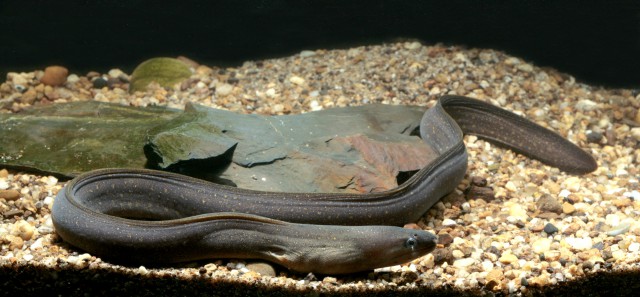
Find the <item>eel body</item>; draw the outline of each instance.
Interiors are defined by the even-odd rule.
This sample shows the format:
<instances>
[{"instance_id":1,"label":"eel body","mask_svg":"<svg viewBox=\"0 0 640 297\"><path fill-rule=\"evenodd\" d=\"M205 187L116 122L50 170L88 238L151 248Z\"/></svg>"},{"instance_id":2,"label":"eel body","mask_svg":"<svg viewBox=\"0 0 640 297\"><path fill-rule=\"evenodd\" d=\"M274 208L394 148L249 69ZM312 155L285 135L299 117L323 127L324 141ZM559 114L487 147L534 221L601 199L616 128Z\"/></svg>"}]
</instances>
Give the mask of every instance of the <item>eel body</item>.
<instances>
[{"instance_id":1,"label":"eel body","mask_svg":"<svg viewBox=\"0 0 640 297\"><path fill-rule=\"evenodd\" d=\"M442 197L455 189L465 175L468 155L463 142L463 133L471 133L572 174L589 173L597 167L595 160L583 150L557 134L519 116L484 102L466 97L442 96L434 107L426 111L420 123L421 138L439 154L437 158L397 188L383 192L364 194L267 192L234 188L168 172L139 169L102 169L83 174L70 181L59 193L53 205L52 216L56 231L67 242L89 252L118 261L137 263L169 263L212 258L252 258L272 261L295 271L331 274L349 273L403 263L424 255L435 248L436 237L429 232L395 227L417 220Z\"/></svg>"}]
</instances>

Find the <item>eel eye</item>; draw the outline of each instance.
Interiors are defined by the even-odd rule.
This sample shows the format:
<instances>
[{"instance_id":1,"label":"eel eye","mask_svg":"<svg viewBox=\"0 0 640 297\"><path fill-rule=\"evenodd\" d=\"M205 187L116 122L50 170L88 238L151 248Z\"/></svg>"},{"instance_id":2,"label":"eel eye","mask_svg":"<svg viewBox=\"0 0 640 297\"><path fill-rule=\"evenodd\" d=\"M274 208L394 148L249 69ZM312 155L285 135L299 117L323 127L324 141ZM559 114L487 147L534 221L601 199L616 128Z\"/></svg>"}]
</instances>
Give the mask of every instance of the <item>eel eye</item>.
<instances>
[{"instance_id":1,"label":"eel eye","mask_svg":"<svg viewBox=\"0 0 640 297\"><path fill-rule=\"evenodd\" d=\"M416 246L418 242L416 238L412 237L411 237L407 239L405 243L405 247L409 248L413 248L412 249Z\"/></svg>"}]
</instances>

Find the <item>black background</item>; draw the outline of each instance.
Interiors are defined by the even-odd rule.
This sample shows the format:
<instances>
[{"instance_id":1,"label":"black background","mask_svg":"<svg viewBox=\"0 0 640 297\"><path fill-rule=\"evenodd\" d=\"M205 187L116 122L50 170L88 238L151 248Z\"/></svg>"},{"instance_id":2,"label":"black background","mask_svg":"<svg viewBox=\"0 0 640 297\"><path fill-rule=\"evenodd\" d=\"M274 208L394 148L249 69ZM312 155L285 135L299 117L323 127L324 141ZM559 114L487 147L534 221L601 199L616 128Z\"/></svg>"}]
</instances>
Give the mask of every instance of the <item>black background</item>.
<instances>
[{"instance_id":1,"label":"black background","mask_svg":"<svg viewBox=\"0 0 640 297\"><path fill-rule=\"evenodd\" d=\"M267 1L198 1L190 0L174 1L122 0L106 1L0 0L0 72L3 76L7 71L29 71L53 64L63 65L79 75L91 70L103 72L117 67L129 73L138 63L151 57L184 55L204 64L220 66L238 65L247 60L290 55L305 49L334 48L389 42L402 38L417 38L427 44L439 43L498 49L541 66L553 67L576 76L579 81L610 87L640 88L640 1L474 1L470 0L436 1L425 0L393 1L376 0L364 1L279 0Z\"/></svg>"}]
</instances>

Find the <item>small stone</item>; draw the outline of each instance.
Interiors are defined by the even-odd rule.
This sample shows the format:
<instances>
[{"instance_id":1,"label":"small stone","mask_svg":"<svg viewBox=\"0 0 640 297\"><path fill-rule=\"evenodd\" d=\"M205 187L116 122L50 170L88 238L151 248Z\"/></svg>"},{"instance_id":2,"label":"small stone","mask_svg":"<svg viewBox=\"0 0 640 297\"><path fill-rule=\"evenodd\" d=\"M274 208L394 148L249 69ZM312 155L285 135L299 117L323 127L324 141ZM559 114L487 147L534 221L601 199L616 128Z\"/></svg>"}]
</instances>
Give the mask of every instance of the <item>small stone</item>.
<instances>
[{"instance_id":1,"label":"small stone","mask_svg":"<svg viewBox=\"0 0 640 297\"><path fill-rule=\"evenodd\" d=\"M549 251L551 246L551 239L545 238L541 238L533 242L532 247L533 251L537 254L544 254L544 252Z\"/></svg>"},{"instance_id":2,"label":"small stone","mask_svg":"<svg viewBox=\"0 0 640 297\"><path fill-rule=\"evenodd\" d=\"M20 192L14 189L9 189L11 190L0 190L0 199L4 199L8 201L12 201L16 200L20 198Z\"/></svg>"},{"instance_id":3,"label":"small stone","mask_svg":"<svg viewBox=\"0 0 640 297\"><path fill-rule=\"evenodd\" d=\"M300 57L304 58L314 56L316 55L316 52L311 50L304 50L300 52Z\"/></svg>"},{"instance_id":4,"label":"small stone","mask_svg":"<svg viewBox=\"0 0 640 297\"><path fill-rule=\"evenodd\" d=\"M109 69L108 75L113 78L117 78L121 76L121 75L125 75L124 72L119 69L111 69L110 71Z\"/></svg>"},{"instance_id":5,"label":"small stone","mask_svg":"<svg viewBox=\"0 0 640 297\"><path fill-rule=\"evenodd\" d=\"M460 259L464 257L464 253L461 251L456 249L452 251L452 256L456 259Z\"/></svg>"},{"instance_id":6,"label":"small stone","mask_svg":"<svg viewBox=\"0 0 640 297\"><path fill-rule=\"evenodd\" d=\"M8 80L12 81L14 85L18 85L24 87L26 87L28 83L28 80L22 75L18 73L13 72L9 72L7 75L7 80Z\"/></svg>"},{"instance_id":7,"label":"small stone","mask_svg":"<svg viewBox=\"0 0 640 297\"><path fill-rule=\"evenodd\" d=\"M572 249L580 251L590 249L593 245L592 239L588 237L584 238L575 238L569 237L565 239L565 241Z\"/></svg>"},{"instance_id":8,"label":"small stone","mask_svg":"<svg viewBox=\"0 0 640 297\"><path fill-rule=\"evenodd\" d=\"M592 143L598 143L602 140L603 136L603 134L599 132L591 131L586 134L587 140L587 142Z\"/></svg>"},{"instance_id":9,"label":"small stone","mask_svg":"<svg viewBox=\"0 0 640 297\"><path fill-rule=\"evenodd\" d=\"M438 239L437 243L445 246L450 244L453 242L453 238L450 234L446 233L438 235Z\"/></svg>"},{"instance_id":10,"label":"small stone","mask_svg":"<svg viewBox=\"0 0 640 297\"><path fill-rule=\"evenodd\" d=\"M504 275L502 270L498 269L492 269L486 276L487 286L491 289L493 289L500 284L504 278Z\"/></svg>"},{"instance_id":11,"label":"small stone","mask_svg":"<svg viewBox=\"0 0 640 297\"><path fill-rule=\"evenodd\" d=\"M514 182L510 181L508 181L505 186L506 189L512 192L517 192L518 190L518 189Z\"/></svg>"},{"instance_id":12,"label":"small stone","mask_svg":"<svg viewBox=\"0 0 640 297\"><path fill-rule=\"evenodd\" d=\"M444 219L442 222L442 226L455 226L457 224L454 220L448 219Z\"/></svg>"},{"instance_id":13,"label":"small stone","mask_svg":"<svg viewBox=\"0 0 640 297\"><path fill-rule=\"evenodd\" d=\"M50 66L45 69L44 74L41 78L40 82L46 85L53 86L60 86L65 83L67 79L68 71L65 67L59 66Z\"/></svg>"},{"instance_id":14,"label":"small stone","mask_svg":"<svg viewBox=\"0 0 640 297\"><path fill-rule=\"evenodd\" d=\"M469 267L469 266L473 265L476 261L475 259L471 258L461 258L463 259L458 259L453 262L452 266L459 268Z\"/></svg>"},{"instance_id":15,"label":"small stone","mask_svg":"<svg viewBox=\"0 0 640 297\"><path fill-rule=\"evenodd\" d=\"M0 178L7 178L9 174L9 172L5 169L0 169Z\"/></svg>"},{"instance_id":16,"label":"small stone","mask_svg":"<svg viewBox=\"0 0 640 297\"><path fill-rule=\"evenodd\" d=\"M558 214L562 213L563 208L561 204L552 196L548 194L544 194L546 195L541 196L537 202L536 203L537 208L541 211L544 212L550 212Z\"/></svg>"},{"instance_id":17,"label":"small stone","mask_svg":"<svg viewBox=\"0 0 640 297\"><path fill-rule=\"evenodd\" d=\"M17 236L13 235L8 235L3 239L6 241L8 241L9 245L9 250L11 250L22 249L22 248L24 244L24 240L21 238Z\"/></svg>"},{"instance_id":18,"label":"small stone","mask_svg":"<svg viewBox=\"0 0 640 297\"><path fill-rule=\"evenodd\" d=\"M36 101L37 95L37 93L35 89L33 88L31 88L24 92L20 98L20 102L24 104L32 104Z\"/></svg>"},{"instance_id":19,"label":"small stone","mask_svg":"<svg viewBox=\"0 0 640 297\"><path fill-rule=\"evenodd\" d=\"M587 99L581 99L575 104L575 108L579 110L590 111L595 109L598 105L597 103L591 100Z\"/></svg>"},{"instance_id":20,"label":"small stone","mask_svg":"<svg viewBox=\"0 0 640 297\"><path fill-rule=\"evenodd\" d=\"M557 227L554 225L550 223L547 223L544 227L543 231L548 234L550 235L554 234L559 231Z\"/></svg>"},{"instance_id":21,"label":"small stone","mask_svg":"<svg viewBox=\"0 0 640 297\"><path fill-rule=\"evenodd\" d=\"M289 81L294 84L299 85L303 85L305 82L304 78L297 76L293 76L289 78Z\"/></svg>"},{"instance_id":22,"label":"small stone","mask_svg":"<svg viewBox=\"0 0 640 297\"><path fill-rule=\"evenodd\" d=\"M416 41L412 42L406 42L404 45L405 49L412 50L418 49L423 45L419 42Z\"/></svg>"},{"instance_id":23,"label":"small stone","mask_svg":"<svg viewBox=\"0 0 640 297\"><path fill-rule=\"evenodd\" d=\"M273 267L269 264L261 262L257 262L253 263L246 264L246 268L252 271L259 273L263 276L272 276L272 277L276 276L276 273Z\"/></svg>"},{"instance_id":24,"label":"small stone","mask_svg":"<svg viewBox=\"0 0 640 297\"><path fill-rule=\"evenodd\" d=\"M626 220L621 223L616 225L610 230L607 233L607 235L611 236L615 236L626 233L630 228L632 224L632 222L630 221L626 221Z\"/></svg>"},{"instance_id":25,"label":"small stone","mask_svg":"<svg viewBox=\"0 0 640 297\"><path fill-rule=\"evenodd\" d=\"M518 258L513 254L510 251L506 250L499 259L500 262L504 264L510 264L518 261Z\"/></svg>"},{"instance_id":26,"label":"small stone","mask_svg":"<svg viewBox=\"0 0 640 297\"><path fill-rule=\"evenodd\" d=\"M100 89L101 89L108 86L108 80L102 77L96 77L92 82L93 88Z\"/></svg>"},{"instance_id":27,"label":"small stone","mask_svg":"<svg viewBox=\"0 0 640 297\"><path fill-rule=\"evenodd\" d=\"M570 214L574 212L576 207L566 201L562 206L562 212L565 214Z\"/></svg>"},{"instance_id":28,"label":"small stone","mask_svg":"<svg viewBox=\"0 0 640 297\"><path fill-rule=\"evenodd\" d=\"M77 83L80 79L78 75L76 74L70 74L67 78L67 82L73 84Z\"/></svg>"},{"instance_id":29,"label":"small stone","mask_svg":"<svg viewBox=\"0 0 640 297\"><path fill-rule=\"evenodd\" d=\"M528 216L526 209L524 209L521 205L517 204L513 204L510 208L509 211L509 215L515 218L523 221L527 221L529 217Z\"/></svg>"},{"instance_id":30,"label":"small stone","mask_svg":"<svg viewBox=\"0 0 640 297\"><path fill-rule=\"evenodd\" d=\"M7 181L3 179L1 180L0 181L0 190L4 190L10 187L9 186L9 185Z\"/></svg>"},{"instance_id":31,"label":"small stone","mask_svg":"<svg viewBox=\"0 0 640 297\"><path fill-rule=\"evenodd\" d=\"M579 229L580 231L580 225L579 225L575 223L571 223L563 230L562 234L567 235L575 234Z\"/></svg>"},{"instance_id":32,"label":"small stone","mask_svg":"<svg viewBox=\"0 0 640 297\"><path fill-rule=\"evenodd\" d=\"M230 84L224 83L220 83L222 84L218 84L215 89L215 95L223 97L229 95L232 91L233 90L233 86Z\"/></svg>"},{"instance_id":33,"label":"small stone","mask_svg":"<svg viewBox=\"0 0 640 297\"><path fill-rule=\"evenodd\" d=\"M35 231L35 227L23 220L19 220L13 225L13 229L11 230L11 234L19 237L26 241L26 240L30 240L33 236Z\"/></svg>"}]
</instances>

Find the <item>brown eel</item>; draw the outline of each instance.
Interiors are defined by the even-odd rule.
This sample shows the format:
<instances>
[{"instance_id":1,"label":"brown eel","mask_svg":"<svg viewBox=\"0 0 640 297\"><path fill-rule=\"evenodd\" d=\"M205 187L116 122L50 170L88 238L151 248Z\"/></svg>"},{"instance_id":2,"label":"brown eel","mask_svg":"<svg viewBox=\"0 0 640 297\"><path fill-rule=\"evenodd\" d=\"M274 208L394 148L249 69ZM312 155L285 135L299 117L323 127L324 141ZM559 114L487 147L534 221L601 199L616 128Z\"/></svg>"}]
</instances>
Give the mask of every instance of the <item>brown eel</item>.
<instances>
[{"instance_id":1,"label":"brown eel","mask_svg":"<svg viewBox=\"0 0 640 297\"><path fill-rule=\"evenodd\" d=\"M93 254L117 261L138 264L170 263L215 258L248 258L272 261L295 271L328 274L350 273L407 262L432 251L435 247L436 236L426 231L393 227L417 220L442 197L455 189L464 176L467 168L467 152L463 142L463 133L471 133L572 174L583 174L593 171L598 166L592 156L559 135L517 115L476 99L448 95L440 98L436 105L425 112L420 125L421 138L439 154L436 159L397 188L384 192L365 194L263 192L220 185L173 173L141 169L105 169L88 172L73 179L59 193L52 208L52 217L57 233L67 242Z\"/></svg>"}]
</instances>

